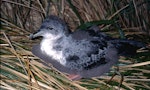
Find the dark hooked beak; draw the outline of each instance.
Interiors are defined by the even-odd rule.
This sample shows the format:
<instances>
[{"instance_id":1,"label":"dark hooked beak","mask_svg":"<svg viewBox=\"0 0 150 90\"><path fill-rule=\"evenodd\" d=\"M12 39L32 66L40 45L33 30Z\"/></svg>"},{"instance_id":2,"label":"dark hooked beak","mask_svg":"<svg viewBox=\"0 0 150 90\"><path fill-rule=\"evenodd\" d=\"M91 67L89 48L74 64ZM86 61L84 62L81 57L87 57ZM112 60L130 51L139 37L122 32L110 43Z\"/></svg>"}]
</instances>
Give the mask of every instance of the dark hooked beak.
<instances>
[{"instance_id":1,"label":"dark hooked beak","mask_svg":"<svg viewBox=\"0 0 150 90\"><path fill-rule=\"evenodd\" d=\"M32 40L37 39L37 38L42 36L43 32L44 31L39 30L35 32L31 34L30 33L29 39Z\"/></svg>"}]
</instances>

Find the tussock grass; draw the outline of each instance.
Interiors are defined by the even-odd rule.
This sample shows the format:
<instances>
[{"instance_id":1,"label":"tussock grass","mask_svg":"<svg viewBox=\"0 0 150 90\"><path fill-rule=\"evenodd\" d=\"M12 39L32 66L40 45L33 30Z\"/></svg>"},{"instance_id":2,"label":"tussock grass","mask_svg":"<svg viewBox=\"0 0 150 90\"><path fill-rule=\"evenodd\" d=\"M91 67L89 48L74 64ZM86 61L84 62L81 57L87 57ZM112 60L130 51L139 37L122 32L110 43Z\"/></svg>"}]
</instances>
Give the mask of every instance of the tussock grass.
<instances>
[{"instance_id":1,"label":"tussock grass","mask_svg":"<svg viewBox=\"0 0 150 90\"><path fill-rule=\"evenodd\" d=\"M96 0L43 0L2 0L1 7L1 15L0 22L1 20L0 45L0 62L1 70L0 74L1 82L0 80L1 89L4 90L32 89L35 90L90 90L112 90L116 89L127 90L141 89L148 90L150 89L150 70L149 72L150 64L150 54L149 50L150 44L150 11L149 0L126 0L122 1L116 0L106 0L104 1ZM95 78L87 79L83 79L79 81L72 81L67 78L65 74L58 71L49 64L46 65L42 63L43 61L38 58L31 53L31 49L32 45L39 42L39 40L31 41L28 37L30 34L38 29L42 21L46 16L52 14L57 15L65 20L68 24L71 30L73 31L80 25L86 24L86 22L94 21L98 21L101 23L101 20L112 20L116 23L108 23L98 24L102 31L107 33L114 37L123 37L136 40L142 41L147 44L147 49L143 50L139 50L139 52L135 57L129 58L121 57L118 64L119 68L118 74L110 81L110 80L113 75L113 70L107 75L102 76ZM122 81L121 75L123 75L123 81ZM94 22L87 25L95 24ZM114 66L113 69L117 69ZM119 85L122 83L121 87Z\"/></svg>"}]
</instances>

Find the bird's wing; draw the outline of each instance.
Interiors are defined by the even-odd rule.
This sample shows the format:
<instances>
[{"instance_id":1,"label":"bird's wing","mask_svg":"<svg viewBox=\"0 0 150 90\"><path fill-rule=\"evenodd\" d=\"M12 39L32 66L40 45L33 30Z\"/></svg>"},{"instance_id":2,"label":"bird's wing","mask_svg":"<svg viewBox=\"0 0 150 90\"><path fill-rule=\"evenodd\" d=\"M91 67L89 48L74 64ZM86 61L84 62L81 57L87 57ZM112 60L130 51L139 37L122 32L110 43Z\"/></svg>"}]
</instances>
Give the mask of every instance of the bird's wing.
<instances>
[{"instance_id":1,"label":"bird's wing","mask_svg":"<svg viewBox=\"0 0 150 90\"><path fill-rule=\"evenodd\" d=\"M119 57L117 53L118 53L116 48L114 47L115 46L110 43L107 44L109 44L107 50L106 48L105 61L107 61L107 63L99 65L98 66L88 70L84 70L78 74L81 74L79 75L85 78L87 78L99 76L109 71L112 66L118 62L118 57Z\"/></svg>"},{"instance_id":2,"label":"bird's wing","mask_svg":"<svg viewBox=\"0 0 150 90\"><path fill-rule=\"evenodd\" d=\"M116 63L117 63L118 59L118 54L117 50L114 45L110 42L110 44L108 41L108 46L105 50L101 50L101 49L96 53L91 53L88 58L90 60L86 60L88 59L83 60L83 63L80 62L80 64L77 60L81 61L83 59L78 59L78 57L73 57L77 59L74 61L77 67L78 68L82 67L82 69L81 70L77 70L78 71L77 73L80 77L87 78L99 76L109 71L109 70L112 66L113 65ZM76 68L74 69L76 70Z\"/></svg>"},{"instance_id":3,"label":"bird's wing","mask_svg":"<svg viewBox=\"0 0 150 90\"><path fill-rule=\"evenodd\" d=\"M66 48L68 49L66 50L70 50L70 52L69 51L68 52L68 54L66 58L67 63L66 66L70 67L68 68L76 69L80 71L81 70L85 70L92 69L101 65L107 64L110 60L106 58L107 54L107 50L109 46L108 46L107 42L110 38L106 35L100 32L99 33L94 31L95 30L78 30L80 31L76 31L70 35L72 37L73 41L70 45L72 47ZM71 52L73 52L73 54L71 53L69 53Z\"/></svg>"}]
</instances>

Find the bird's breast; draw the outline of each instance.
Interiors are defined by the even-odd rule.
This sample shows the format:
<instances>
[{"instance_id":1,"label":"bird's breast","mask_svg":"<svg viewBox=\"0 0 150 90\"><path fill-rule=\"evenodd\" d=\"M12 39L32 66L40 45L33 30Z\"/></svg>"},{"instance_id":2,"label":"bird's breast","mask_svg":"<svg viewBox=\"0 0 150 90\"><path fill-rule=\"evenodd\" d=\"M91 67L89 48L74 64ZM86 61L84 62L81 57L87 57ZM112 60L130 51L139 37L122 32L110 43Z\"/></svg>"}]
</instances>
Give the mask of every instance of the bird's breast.
<instances>
[{"instance_id":1,"label":"bird's breast","mask_svg":"<svg viewBox=\"0 0 150 90\"><path fill-rule=\"evenodd\" d=\"M60 64L65 65L66 63L65 56L64 58L63 51L61 50L55 49L58 47L54 48L56 46L54 41L52 41L48 39L44 39L44 41L43 39L40 45L41 49L42 52L46 54L50 57L59 62Z\"/></svg>"}]
</instances>

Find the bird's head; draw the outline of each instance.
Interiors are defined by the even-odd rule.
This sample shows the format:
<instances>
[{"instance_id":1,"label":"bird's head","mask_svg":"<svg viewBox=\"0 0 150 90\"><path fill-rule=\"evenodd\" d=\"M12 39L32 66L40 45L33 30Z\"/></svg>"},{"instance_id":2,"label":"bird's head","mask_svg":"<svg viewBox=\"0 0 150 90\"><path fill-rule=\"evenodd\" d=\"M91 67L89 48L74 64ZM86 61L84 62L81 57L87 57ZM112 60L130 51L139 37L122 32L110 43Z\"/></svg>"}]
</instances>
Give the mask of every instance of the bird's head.
<instances>
[{"instance_id":1,"label":"bird's head","mask_svg":"<svg viewBox=\"0 0 150 90\"><path fill-rule=\"evenodd\" d=\"M38 30L34 33L30 35L30 39L33 39L37 37L42 36L44 38L50 38L48 39L53 38L63 35L64 35L68 33L68 29L66 23L62 20L56 16L50 16L46 18L43 22L39 30Z\"/></svg>"}]
</instances>

